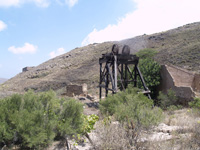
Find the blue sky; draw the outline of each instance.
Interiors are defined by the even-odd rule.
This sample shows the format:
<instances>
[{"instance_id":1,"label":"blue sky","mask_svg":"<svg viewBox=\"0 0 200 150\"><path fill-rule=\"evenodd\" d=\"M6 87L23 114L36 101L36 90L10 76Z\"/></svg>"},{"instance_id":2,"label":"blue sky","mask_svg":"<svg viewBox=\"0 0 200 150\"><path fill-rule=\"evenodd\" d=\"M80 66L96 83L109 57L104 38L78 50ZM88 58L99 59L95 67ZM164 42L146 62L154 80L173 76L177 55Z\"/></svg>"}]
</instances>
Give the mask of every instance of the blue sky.
<instances>
[{"instance_id":1,"label":"blue sky","mask_svg":"<svg viewBox=\"0 0 200 150\"><path fill-rule=\"evenodd\" d=\"M119 40L132 37L143 34L149 34L166 30L180 26L189 23L200 21L200 4L199 0L116 0L0 0L0 77L6 78L10 78L21 72L21 69L26 66L36 66L49 59L73 49L74 48L97 42L97 43L106 41Z\"/></svg>"}]
</instances>

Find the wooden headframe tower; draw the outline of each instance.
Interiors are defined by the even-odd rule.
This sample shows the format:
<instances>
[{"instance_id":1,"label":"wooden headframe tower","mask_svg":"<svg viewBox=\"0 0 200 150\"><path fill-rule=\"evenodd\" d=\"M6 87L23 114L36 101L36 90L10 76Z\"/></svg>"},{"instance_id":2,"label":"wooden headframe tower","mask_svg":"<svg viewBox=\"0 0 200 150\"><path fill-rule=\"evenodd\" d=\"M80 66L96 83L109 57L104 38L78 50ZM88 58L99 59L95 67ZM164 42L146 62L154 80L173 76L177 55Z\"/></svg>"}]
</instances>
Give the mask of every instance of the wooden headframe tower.
<instances>
[{"instance_id":1,"label":"wooden headframe tower","mask_svg":"<svg viewBox=\"0 0 200 150\"><path fill-rule=\"evenodd\" d=\"M121 54L119 54L119 48L117 44L114 44L112 48L112 52L110 53L102 54L102 58L99 58L100 72L99 90L99 94L100 100L102 97L102 88L106 89L105 90L105 95L107 98L108 92L109 91L110 91L114 94L118 92L118 90L124 90L127 88L128 84L132 83L136 88L137 86L137 82L138 76L142 83L144 89L143 93L147 95L150 99L150 91L146 85L138 66L139 59L140 58L135 55L131 55L130 52L130 47L126 45L125 44L123 48ZM131 65L135 68L131 70L129 66Z\"/></svg>"}]
</instances>

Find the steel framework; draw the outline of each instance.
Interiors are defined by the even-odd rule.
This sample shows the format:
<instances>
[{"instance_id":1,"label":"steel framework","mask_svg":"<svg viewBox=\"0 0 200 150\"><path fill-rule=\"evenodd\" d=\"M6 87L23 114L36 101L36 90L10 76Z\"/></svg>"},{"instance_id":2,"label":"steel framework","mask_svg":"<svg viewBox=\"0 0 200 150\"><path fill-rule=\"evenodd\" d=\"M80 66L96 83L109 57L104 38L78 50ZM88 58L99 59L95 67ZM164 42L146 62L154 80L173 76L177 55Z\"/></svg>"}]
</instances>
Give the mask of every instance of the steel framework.
<instances>
[{"instance_id":1,"label":"steel framework","mask_svg":"<svg viewBox=\"0 0 200 150\"><path fill-rule=\"evenodd\" d=\"M110 53L102 54L102 58L99 58L100 72L99 90L99 94L100 100L102 97L102 88L106 89L105 90L105 95L107 98L108 92L108 91L112 91L113 94L117 93L119 89L120 90L125 90L127 87L129 83L133 83L134 87L137 87L137 82L138 82L137 78L138 76L142 83L144 89L143 93L145 94L151 99L150 95L150 91L146 85L142 75L138 66L139 59L140 58L135 55L130 54L130 47L124 44L121 54L119 54L119 46L115 43L112 48L112 52ZM131 71L130 67L129 66L131 65L135 68ZM108 85L112 84L111 85L111 86Z\"/></svg>"}]
</instances>

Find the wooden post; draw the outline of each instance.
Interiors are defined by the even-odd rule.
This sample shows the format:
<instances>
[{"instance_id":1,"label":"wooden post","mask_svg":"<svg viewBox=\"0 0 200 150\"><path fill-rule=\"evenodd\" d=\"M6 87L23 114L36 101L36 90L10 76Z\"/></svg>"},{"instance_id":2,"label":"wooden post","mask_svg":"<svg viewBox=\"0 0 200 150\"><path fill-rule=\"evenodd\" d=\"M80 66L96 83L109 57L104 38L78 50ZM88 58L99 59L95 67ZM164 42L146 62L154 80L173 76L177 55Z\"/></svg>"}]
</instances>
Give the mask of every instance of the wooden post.
<instances>
[{"instance_id":1,"label":"wooden post","mask_svg":"<svg viewBox=\"0 0 200 150\"><path fill-rule=\"evenodd\" d=\"M145 91L149 91L148 87L146 85L143 77L141 73L139 68L137 67L139 66L136 66L137 70L138 73L142 83ZM150 100L151 98L151 97L149 93L147 95Z\"/></svg>"},{"instance_id":2,"label":"wooden post","mask_svg":"<svg viewBox=\"0 0 200 150\"><path fill-rule=\"evenodd\" d=\"M100 101L102 97L102 86L101 88L102 80L102 63L100 63L100 74L99 87L99 97Z\"/></svg>"},{"instance_id":3,"label":"wooden post","mask_svg":"<svg viewBox=\"0 0 200 150\"><path fill-rule=\"evenodd\" d=\"M106 89L105 87L106 93L106 98L108 96L108 92L109 80L109 71L108 67L109 67L107 63L106 64Z\"/></svg>"},{"instance_id":4,"label":"wooden post","mask_svg":"<svg viewBox=\"0 0 200 150\"><path fill-rule=\"evenodd\" d=\"M121 85L122 83L120 91L121 90L123 90L124 85L124 81L123 70L124 68L122 63L121 66Z\"/></svg>"},{"instance_id":5,"label":"wooden post","mask_svg":"<svg viewBox=\"0 0 200 150\"><path fill-rule=\"evenodd\" d=\"M114 80L115 90L114 88L115 92L116 93L118 89L117 88L117 57L118 56L114 55Z\"/></svg>"},{"instance_id":6,"label":"wooden post","mask_svg":"<svg viewBox=\"0 0 200 150\"><path fill-rule=\"evenodd\" d=\"M138 86L137 85L137 68L135 64L134 71L134 87Z\"/></svg>"},{"instance_id":7,"label":"wooden post","mask_svg":"<svg viewBox=\"0 0 200 150\"><path fill-rule=\"evenodd\" d=\"M128 85L127 81L128 83L128 75L127 77L128 69L127 64L125 64L125 89L126 89Z\"/></svg>"}]
</instances>

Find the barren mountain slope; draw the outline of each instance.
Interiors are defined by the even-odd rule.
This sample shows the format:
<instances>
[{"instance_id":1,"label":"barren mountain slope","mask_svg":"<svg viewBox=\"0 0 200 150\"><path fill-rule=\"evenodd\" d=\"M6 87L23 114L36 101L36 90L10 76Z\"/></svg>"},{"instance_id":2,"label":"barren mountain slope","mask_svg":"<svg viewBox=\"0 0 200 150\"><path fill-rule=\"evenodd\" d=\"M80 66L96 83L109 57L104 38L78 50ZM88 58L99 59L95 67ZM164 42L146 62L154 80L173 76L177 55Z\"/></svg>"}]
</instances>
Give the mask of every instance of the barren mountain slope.
<instances>
[{"instance_id":1,"label":"barren mountain slope","mask_svg":"<svg viewBox=\"0 0 200 150\"><path fill-rule=\"evenodd\" d=\"M121 41L118 43L122 44L126 44L130 46L132 51L133 52L146 48L151 48L155 49L159 51L159 54L157 55L156 60L163 64L172 64L190 70L200 72L200 22L196 23L194 23L185 25L181 27L164 32L158 33L151 35L145 35L138 37Z\"/></svg>"},{"instance_id":2,"label":"barren mountain slope","mask_svg":"<svg viewBox=\"0 0 200 150\"><path fill-rule=\"evenodd\" d=\"M4 83L4 82L8 80L4 78L0 78L0 84Z\"/></svg>"},{"instance_id":3,"label":"barren mountain slope","mask_svg":"<svg viewBox=\"0 0 200 150\"><path fill-rule=\"evenodd\" d=\"M92 85L91 83L98 80L98 59L102 53L105 53L111 49L112 43L108 43L96 44L92 44L81 48L77 48L67 53L52 59L44 63L25 72L19 74L2 85L1 84L0 89L1 93L10 91L15 92L22 92L25 90L32 89L36 91L45 91L51 89L56 90L65 86L70 83L77 84L88 83L86 84Z\"/></svg>"},{"instance_id":4,"label":"barren mountain slope","mask_svg":"<svg viewBox=\"0 0 200 150\"><path fill-rule=\"evenodd\" d=\"M110 52L113 42L107 42L105 43L97 44L93 44L83 47L75 49L63 55L59 56L44 63L25 72L23 72L1 85L0 86L0 94L11 91L14 92L21 92L25 91L29 89L33 89L36 91L43 91L51 89L56 90L66 86L66 85L71 83L78 84L87 83L90 88L95 88L98 84L99 74L99 70L98 59L102 53ZM163 64L173 64L177 66L183 67L189 70L200 72L200 23L193 23L174 29L164 32L158 33L151 35L144 35L129 39L115 42L114 43L119 43L121 48L125 43L131 47L131 53L134 53L142 49L147 48L152 48L158 50L159 52L155 58L158 61Z\"/></svg>"}]
</instances>

